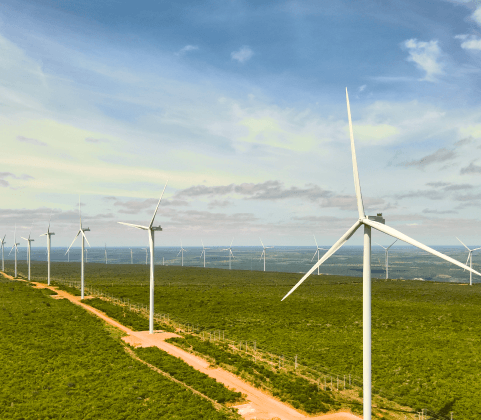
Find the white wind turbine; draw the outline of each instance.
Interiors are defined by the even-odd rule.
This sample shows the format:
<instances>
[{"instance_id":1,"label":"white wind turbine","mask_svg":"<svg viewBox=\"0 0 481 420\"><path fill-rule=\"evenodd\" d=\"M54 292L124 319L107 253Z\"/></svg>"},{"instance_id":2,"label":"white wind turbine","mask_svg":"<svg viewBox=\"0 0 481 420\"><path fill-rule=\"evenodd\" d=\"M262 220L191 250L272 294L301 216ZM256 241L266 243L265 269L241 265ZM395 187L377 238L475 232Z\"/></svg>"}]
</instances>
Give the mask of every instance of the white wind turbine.
<instances>
[{"instance_id":1,"label":"white wind turbine","mask_svg":"<svg viewBox=\"0 0 481 420\"><path fill-rule=\"evenodd\" d=\"M168 182L165 183L164 189L160 197L156 208L149 226L145 226L127 223L122 222L118 222L118 223L137 228L143 230L147 230L149 235L150 255L150 303L149 326L149 333L153 335L154 317L154 260L155 262L154 255L154 239L155 231L162 231L161 226L153 227L154 220L163 195Z\"/></svg>"},{"instance_id":2,"label":"white wind turbine","mask_svg":"<svg viewBox=\"0 0 481 420\"><path fill-rule=\"evenodd\" d=\"M207 249L211 249L209 248L205 248L202 240L201 239L203 250L200 257L201 259L203 255L204 257L204 269L205 267L205 254L206 254L205 252Z\"/></svg>"},{"instance_id":3,"label":"white wind turbine","mask_svg":"<svg viewBox=\"0 0 481 420\"><path fill-rule=\"evenodd\" d=\"M182 254L181 257L181 264L183 267L183 253L184 251L188 252L182 247L182 240L181 243L181 248L178 254L177 255L178 257L181 253Z\"/></svg>"},{"instance_id":4,"label":"white wind turbine","mask_svg":"<svg viewBox=\"0 0 481 420\"><path fill-rule=\"evenodd\" d=\"M392 228L385 225L381 213L376 216L366 216L364 212L355 151L350 109L347 88L346 89L346 98L350 133L354 180L359 218L354 224L323 256L301 279L284 297L282 300L286 299L294 290L298 288L311 273L339 249L356 231L360 226L364 225L364 247L363 270L363 416L364 420L371 420L371 228L374 228L393 237L408 243L463 268L480 275L481 274L458 261L439 252L415 240Z\"/></svg>"},{"instance_id":5,"label":"white wind turbine","mask_svg":"<svg viewBox=\"0 0 481 420\"><path fill-rule=\"evenodd\" d=\"M234 258L235 258L232 252L232 246L234 239L235 238L233 238L229 247L225 249L221 250L222 251L229 251L229 270L231 270L231 257Z\"/></svg>"},{"instance_id":6,"label":"white wind turbine","mask_svg":"<svg viewBox=\"0 0 481 420\"><path fill-rule=\"evenodd\" d=\"M467 265L468 261L470 262L470 267L472 270L472 252L481 249L481 247L471 250L458 238L456 236L456 239L463 244L468 251L468 258L466 262ZM470 285L472 285L472 272L470 272Z\"/></svg>"},{"instance_id":7,"label":"white wind turbine","mask_svg":"<svg viewBox=\"0 0 481 420\"><path fill-rule=\"evenodd\" d=\"M320 258L320 250L327 250L323 248L318 247L317 240L316 241L315 234L314 236L313 234L316 245L317 248L315 253L312 258L311 261L315 258L316 254L317 254L318 258L318 262ZM319 265L318 268L318 275L320 275L319 269Z\"/></svg>"},{"instance_id":8,"label":"white wind turbine","mask_svg":"<svg viewBox=\"0 0 481 420\"><path fill-rule=\"evenodd\" d=\"M28 238L20 237L23 239L27 241L27 253L28 271L28 279L30 282L31 274L31 242L35 240L30 238L31 232L31 230L30 230Z\"/></svg>"},{"instance_id":9,"label":"white wind turbine","mask_svg":"<svg viewBox=\"0 0 481 420\"><path fill-rule=\"evenodd\" d=\"M145 250L146 254L146 266L148 263L148 249L146 248L142 248L142 250Z\"/></svg>"},{"instance_id":10,"label":"white wind turbine","mask_svg":"<svg viewBox=\"0 0 481 420\"><path fill-rule=\"evenodd\" d=\"M262 271L265 271L266 259L266 252L265 250L269 248L273 248L273 246L267 247L264 246L262 242L261 237L260 239L263 249L263 251L260 257L259 262L264 256L264 270Z\"/></svg>"},{"instance_id":11,"label":"white wind turbine","mask_svg":"<svg viewBox=\"0 0 481 420\"><path fill-rule=\"evenodd\" d=\"M50 237L55 234L54 232L50 232L50 225L51 217L50 215L49 222L47 232L39 236L47 236L47 249L48 269L48 285L50 285L51 264L51 239Z\"/></svg>"},{"instance_id":12,"label":"white wind turbine","mask_svg":"<svg viewBox=\"0 0 481 420\"><path fill-rule=\"evenodd\" d=\"M1 241L1 245L2 259L2 269L3 273L5 271L4 264L4 244L7 242L5 241L6 233Z\"/></svg>"},{"instance_id":13,"label":"white wind turbine","mask_svg":"<svg viewBox=\"0 0 481 420\"><path fill-rule=\"evenodd\" d=\"M392 244L387 247L387 248L383 246L376 242L375 243L385 249L385 265L386 279L388 279L388 254L389 250L394 244L399 239L396 239Z\"/></svg>"},{"instance_id":14,"label":"white wind turbine","mask_svg":"<svg viewBox=\"0 0 481 420\"><path fill-rule=\"evenodd\" d=\"M70 249L74 243L77 237L81 234L81 290L81 299L84 299L84 258L85 244L86 240L89 247L90 245L86 236L84 232L90 231L90 228L83 228L82 225L81 213L80 204L80 196L79 198L79 229L73 241L67 250L66 254L68 254Z\"/></svg>"},{"instance_id":15,"label":"white wind turbine","mask_svg":"<svg viewBox=\"0 0 481 420\"><path fill-rule=\"evenodd\" d=\"M16 243L16 224L15 224L14 243L10 252L9 251L9 256L11 252L15 247L15 253L14 251L15 259L14 272L14 276L16 279L17 275L17 259L18 245L20 245L20 243Z\"/></svg>"},{"instance_id":16,"label":"white wind turbine","mask_svg":"<svg viewBox=\"0 0 481 420\"><path fill-rule=\"evenodd\" d=\"M109 263L108 262L107 252L106 243L105 244L105 264Z\"/></svg>"}]
</instances>

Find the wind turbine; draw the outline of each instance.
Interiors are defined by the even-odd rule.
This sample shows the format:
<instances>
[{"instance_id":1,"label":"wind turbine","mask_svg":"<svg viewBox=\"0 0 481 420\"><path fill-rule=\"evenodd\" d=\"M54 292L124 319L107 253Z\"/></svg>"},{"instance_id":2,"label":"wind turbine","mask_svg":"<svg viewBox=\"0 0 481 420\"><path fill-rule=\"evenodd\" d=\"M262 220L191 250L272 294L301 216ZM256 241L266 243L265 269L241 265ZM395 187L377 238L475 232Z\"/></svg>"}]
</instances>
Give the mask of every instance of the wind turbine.
<instances>
[{"instance_id":1,"label":"wind turbine","mask_svg":"<svg viewBox=\"0 0 481 420\"><path fill-rule=\"evenodd\" d=\"M80 204L80 196L79 199L79 229L73 241L67 250L66 254L68 254L70 249L74 243L77 237L81 234L81 290L81 299L84 299L84 258L85 242L86 240L89 247L90 245L86 236L84 233L91 230L88 228L83 228L82 225L81 213Z\"/></svg>"},{"instance_id":2,"label":"wind turbine","mask_svg":"<svg viewBox=\"0 0 481 420\"><path fill-rule=\"evenodd\" d=\"M131 257L131 264L133 264L133 252L131 248L128 249L130 249Z\"/></svg>"},{"instance_id":3,"label":"wind turbine","mask_svg":"<svg viewBox=\"0 0 481 420\"><path fill-rule=\"evenodd\" d=\"M47 232L39 236L47 236L47 249L48 269L48 285L50 285L51 262L51 235L55 235L55 233L54 232L50 232L50 223L51 217L50 215L49 222Z\"/></svg>"},{"instance_id":4,"label":"wind turbine","mask_svg":"<svg viewBox=\"0 0 481 420\"><path fill-rule=\"evenodd\" d=\"M231 270L231 257L234 258L235 258L232 252L232 246L234 239L235 238L233 238L229 247L225 249L221 250L224 251L229 251L229 270Z\"/></svg>"},{"instance_id":5,"label":"wind turbine","mask_svg":"<svg viewBox=\"0 0 481 420\"><path fill-rule=\"evenodd\" d=\"M107 256L107 253L106 242L105 245L105 263L106 265L108 260Z\"/></svg>"},{"instance_id":6,"label":"wind turbine","mask_svg":"<svg viewBox=\"0 0 481 420\"><path fill-rule=\"evenodd\" d=\"M458 238L456 236L456 239L463 244L468 251L468 258L466 262L467 265L468 261L470 262L470 267L472 270L472 252L481 249L481 247L471 250ZM470 272L470 285L472 285L472 272Z\"/></svg>"},{"instance_id":7,"label":"wind turbine","mask_svg":"<svg viewBox=\"0 0 481 420\"><path fill-rule=\"evenodd\" d=\"M311 261L315 258L316 254L317 254L318 258L318 262L320 258L320 250L327 250L323 248L318 247L317 240L316 241L315 234L314 236L313 234L316 245L317 248L315 253L312 258ZM319 268L318 266L318 275L320 275Z\"/></svg>"},{"instance_id":8,"label":"wind turbine","mask_svg":"<svg viewBox=\"0 0 481 420\"><path fill-rule=\"evenodd\" d=\"M263 248L263 252L262 253L259 262L264 256L264 271L265 271L266 255L266 254L265 250L269 248L273 248L273 246L269 247L265 247L262 242L261 237L260 240Z\"/></svg>"},{"instance_id":9,"label":"wind turbine","mask_svg":"<svg viewBox=\"0 0 481 420\"><path fill-rule=\"evenodd\" d=\"M481 274L466 265L431 248L384 224L384 220L381 213L376 216L366 216L364 212L354 142L350 109L347 88L346 89L346 97L350 134L354 181L359 218L354 224L323 256L282 299L286 299L293 291L297 289L312 272L332 255L356 232L358 228L364 225L364 247L363 270L363 416L364 420L371 420L371 228L374 228L393 237L408 243L463 268L480 275Z\"/></svg>"},{"instance_id":10,"label":"wind turbine","mask_svg":"<svg viewBox=\"0 0 481 420\"><path fill-rule=\"evenodd\" d=\"M142 248L142 250L145 250L146 254L146 266L148 263L148 252L147 248Z\"/></svg>"},{"instance_id":11,"label":"wind turbine","mask_svg":"<svg viewBox=\"0 0 481 420\"><path fill-rule=\"evenodd\" d=\"M20 243L16 243L16 223L15 225L14 242L14 243L10 252L9 251L9 256L11 252L15 247L15 261L14 276L16 279L17 275L17 259L18 245L20 245Z\"/></svg>"},{"instance_id":12,"label":"wind turbine","mask_svg":"<svg viewBox=\"0 0 481 420\"><path fill-rule=\"evenodd\" d=\"M155 231L162 231L161 226L153 227L154 220L163 195L167 185L167 181L161 195L151 221L148 227L129 223L119 222L118 223L137 228L138 229L147 230L149 234L149 241L151 258L150 259L150 303L149 326L149 333L153 335L154 315L154 254L154 239Z\"/></svg>"},{"instance_id":13,"label":"wind turbine","mask_svg":"<svg viewBox=\"0 0 481 420\"><path fill-rule=\"evenodd\" d=\"M1 245L2 259L2 269L3 273L5 271L4 266L4 244L7 242L5 241L6 233L1 241Z\"/></svg>"},{"instance_id":14,"label":"wind turbine","mask_svg":"<svg viewBox=\"0 0 481 420\"><path fill-rule=\"evenodd\" d=\"M30 281L31 275L31 242L35 240L30 238L31 230L30 230L28 238L20 237L25 240L26 240L28 244L27 253L28 271L28 281Z\"/></svg>"},{"instance_id":15,"label":"wind turbine","mask_svg":"<svg viewBox=\"0 0 481 420\"><path fill-rule=\"evenodd\" d=\"M202 240L201 239L203 250L200 257L201 259L203 255L204 257L204 269L205 267L205 250L209 249L211 248L205 248Z\"/></svg>"},{"instance_id":16,"label":"wind turbine","mask_svg":"<svg viewBox=\"0 0 481 420\"><path fill-rule=\"evenodd\" d=\"M181 261L182 261L181 265L183 266L183 252L185 251L187 252L182 246L182 240L181 243L181 248L178 254L176 255L179 256L179 254L182 254L181 257Z\"/></svg>"},{"instance_id":17,"label":"wind turbine","mask_svg":"<svg viewBox=\"0 0 481 420\"><path fill-rule=\"evenodd\" d=\"M390 247L392 247L394 244L398 239L396 239L392 244L387 247L387 248L383 246L376 242L375 243L385 249L385 263L386 279L388 279L388 254Z\"/></svg>"}]
</instances>

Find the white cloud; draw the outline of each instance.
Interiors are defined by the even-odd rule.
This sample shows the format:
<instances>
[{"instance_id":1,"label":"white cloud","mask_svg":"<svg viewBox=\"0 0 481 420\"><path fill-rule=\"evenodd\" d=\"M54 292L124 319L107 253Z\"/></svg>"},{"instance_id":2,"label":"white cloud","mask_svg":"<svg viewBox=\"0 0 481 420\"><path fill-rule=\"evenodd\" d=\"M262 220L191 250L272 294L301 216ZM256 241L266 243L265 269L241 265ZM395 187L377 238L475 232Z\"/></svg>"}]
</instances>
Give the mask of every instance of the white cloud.
<instances>
[{"instance_id":1,"label":"white cloud","mask_svg":"<svg viewBox=\"0 0 481 420\"><path fill-rule=\"evenodd\" d=\"M472 19L480 26L481 26L481 7L478 7L475 11L471 16Z\"/></svg>"},{"instance_id":2,"label":"white cloud","mask_svg":"<svg viewBox=\"0 0 481 420\"><path fill-rule=\"evenodd\" d=\"M442 68L443 64L438 61L442 53L437 40L432 40L428 42L418 41L415 39L409 39L404 42L403 46L408 49L409 55L407 60L415 63L417 67L426 72L426 74L423 80L432 82L436 81L436 75L440 75L443 74Z\"/></svg>"},{"instance_id":3,"label":"white cloud","mask_svg":"<svg viewBox=\"0 0 481 420\"><path fill-rule=\"evenodd\" d=\"M180 56L181 56L190 51L200 50L198 46L188 45L186 45L186 46L179 50L178 52L174 53L175 55Z\"/></svg>"},{"instance_id":4,"label":"white cloud","mask_svg":"<svg viewBox=\"0 0 481 420\"><path fill-rule=\"evenodd\" d=\"M459 39L463 41L461 44L461 48L466 49L477 50L481 50L481 39L480 39L475 36L471 35L471 36L464 34L460 35L456 35L454 39Z\"/></svg>"},{"instance_id":5,"label":"white cloud","mask_svg":"<svg viewBox=\"0 0 481 420\"><path fill-rule=\"evenodd\" d=\"M243 46L240 50L232 52L231 54L231 58L240 62L241 63L243 63L249 60L253 55L253 51L247 46Z\"/></svg>"}]
</instances>

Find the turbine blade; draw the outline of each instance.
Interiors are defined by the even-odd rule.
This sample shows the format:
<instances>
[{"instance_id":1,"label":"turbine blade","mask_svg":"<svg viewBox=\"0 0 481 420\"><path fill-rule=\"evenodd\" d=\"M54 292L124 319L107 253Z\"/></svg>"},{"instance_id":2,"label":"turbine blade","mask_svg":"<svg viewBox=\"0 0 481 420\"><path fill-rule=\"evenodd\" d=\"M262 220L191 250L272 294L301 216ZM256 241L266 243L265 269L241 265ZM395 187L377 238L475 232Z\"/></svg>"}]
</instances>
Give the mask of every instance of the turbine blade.
<instances>
[{"instance_id":1,"label":"turbine blade","mask_svg":"<svg viewBox=\"0 0 481 420\"><path fill-rule=\"evenodd\" d=\"M23 237L20 238L28 241L28 239Z\"/></svg>"},{"instance_id":2,"label":"turbine blade","mask_svg":"<svg viewBox=\"0 0 481 420\"><path fill-rule=\"evenodd\" d=\"M314 236L314 238L316 245L317 249L318 248L318 244L316 239L315 236L316 235L312 235Z\"/></svg>"},{"instance_id":3,"label":"turbine blade","mask_svg":"<svg viewBox=\"0 0 481 420\"><path fill-rule=\"evenodd\" d=\"M201 240L201 241L203 249L205 249L202 239Z\"/></svg>"},{"instance_id":4,"label":"turbine blade","mask_svg":"<svg viewBox=\"0 0 481 420\"><path fill-rule=\"evenodd\" d=\"M182 251L181 249L177 255L178 257Z\"/></svg>"},{"instance_id":5,"label":"turbine blade","mask_svg":"<svg viewBox=\"0 0 481 420\"><path fill-rule=\"evenodd\" d=\"M389 248L393 246L395 242L397 242L398 239L396 239L387 249L387 250L391 249Z\"/></svg>"},{"instance_id":6,"label":"turbine blade","mask_svg":"<svg viewBox=\"0 0 481 420\"><path fill-rule=\"evenodd\" d=\"M234 236L231 242L230 247L232 246L234 240Z\"/></svg>"},{"instance_id":7,"label":"turbine blade","mask_svg":"<svg viewBox=\"0 0 481 420\"><path fill-rule=\"evenodd\" d=\"M470 251L470 250L460 239L456 237L456 240L457 238L459 242L463 244L468 251Z\"/></svg>"},{"instance_id":8,"label":"turbine blade","mask_svg":"<svg viewBox=\"0 0 481 420\"><path fill-rule=\"evenodd\" d=\"M125 225L132 227L133 227L144 230L149 230L149 228L141 225L134 224L122 222L117 222L117 223Z\"/></svg>"},{"instance_id":9,"label":"turbine blade","mask_svg":"<svg viewBox=\"0 0 481 420\"><path fill-rule=\"evenodd\" d=\"M90 245L86 236L84 232L82 231L81 231L83 236L87 242L88 246L91 247L91 245Z\"/></svg>"},{"instance_id":10,"label":"turbine blade","mask_svg":"<svg viewBox=\"0 0 481 420\"><path fill-rule=\"evenodd\" d=\"M153 215L151 222L149 226L149 228L151 228L154 222L155 217L158 210L158 208L160 204L161 200L166 188L168 180L167 181L164 187L164 188L160 197L156 208Z\"/></svg>"},{"instance_id":11,"label":"turbine blade","mask_svg":"<svg viewBox=\"0 0 481 420\"><path fill-rule=\"evenodd\" d=\"M77 238L81 231L80 229L77 234L71 244L67 250L68 251L64 254L66 255L69 251L71 247Z\"/></svg>"},{"instance_id":12,"label":"turbine blade","mask_svg":"<svg viewBox=\"0 0 481 420\"><path fill-rule=\"evenodd\" d=\"M80 228L82 227L81 213L80 198L80 194L79 197L79 214Z\"/></svg>"},{"instance_id":13,"label":"turbine blade","mask_svg":"<svg viewBox=\"0 0 481 420\"><path fill-rule=\"evenodd\" d=\"M45 233L38 236L42 237L40 236L45 236L49 234L47 233Z\"/></svg>"},{"instance_id":14,"label":"turbine blade","mask_svg":"<svg viewBox=\"0 0 481 420\"><path fill-rule=\"evenodd\" d=\"M311 260L311 263L312 261L318 252L318 251L317 249L313 256Z\"/></svg>"},{"instance_id":15,"label":"turbine blade","mask_svg":"<svg viewBox=\"0 0 481 420\"><path fill-rule=\"evenodd\" d=\"M259 238L263 247L264 248L265 248L262 241L260 237Z\"/></svg>"},{"instance_id":16,"label":"turbine blade","mask_svg":"<svg viewBox=\"0 0 481 420\"><path fill-rule=\"evenodd\" d=\"M385 247L375 241L374 240L375 243L385 249L387 249Z\"/></svg>"},{"instance_id":17,"label":"turbine blade","mask_svg":"<svg viewBox=\"0 0 481 420\"><path fill-rule=\"evenodd\" d=\"M360 184L357 164L352 125L350 107L347 88L346 86L346 96L347 106L349 125L351 144L352 159L353 165L353 170L355 189L356 193L357 205L359 214L359 218L362 219L365 217L362 199L361 189Z\"/></svg>"},{"instance_id":18,"label":"turbine blade","mask_svg":"<svg viewBox=\"0 0 481 420\"><path fill-rule=\"evenodd\" d=\"M471 251L473 252L477 250L481 249L481 247L478 248L474 249Z\"/></svg>"},{"instance_id":19,"label":"turbine blade","mask_svg":"<svg viewBox=\"0 0 481 420\"><path fill-rule=\"evenodd\" d=\"M362 223L359 219L328 251L323 256L299 281L282 299L282 301L285 299L304 282L305 279L313 272L325 261L339 249L357 230L362 224Z\"/></svg>"},{"instance_id":20,"label":"turbine blade","mask_svg":"<svg viewBox=\"0 0 481 420\"><path fill-rule=\"evenodd\" d=\"M385 225L378 222L373 221L366 218L362 222L376 229L393 237L401 240L426 251L458 266L474 273L481 276L481 274L462 263L431 248L413 239L391 227Z\"/></svg>"},{"instance_id":21,"label":"turbine blade","mask_svg":"<svg viewBox=\"0 0 481 420\"><path fill-rule=\"evenodd\" d=\"M467 265L470 259L471 253L468 253L468 255L465 265Z\"/></svg>"}]
</instances>

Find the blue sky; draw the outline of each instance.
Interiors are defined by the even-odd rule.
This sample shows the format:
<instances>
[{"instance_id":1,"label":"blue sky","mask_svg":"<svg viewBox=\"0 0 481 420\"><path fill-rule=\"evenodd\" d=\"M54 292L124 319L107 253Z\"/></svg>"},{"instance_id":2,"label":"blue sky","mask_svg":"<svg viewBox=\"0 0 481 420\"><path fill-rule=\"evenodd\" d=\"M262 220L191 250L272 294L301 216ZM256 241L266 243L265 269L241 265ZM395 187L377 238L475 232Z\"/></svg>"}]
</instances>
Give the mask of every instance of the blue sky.
<instances>
[{"instance_id":1,"label":"blue sky","mask_svg":"<svg viewBox=\"0 0 481 420\"><path fill-rule=\"evenodd\" d=\"M479 244L481 192L481 103L479 94L481 62L481 8L475 1L289 1L131 2L116 0L98 2L6 1L0 5L0 128L2 151L0 155L0 230L11 245L14 223L22 236L33 226L33 235L43 233L52 211L52 227L56 230L55 245L68 246L77 228L79 194L92 245L145 245L144 234L119 226L116 221L144 223L150 218L163 185L170 180L156 221L165 228L156 241L159 246L190 245L226 245L235 237L234 245L259 245L259 236L269 245L310 245L314 233L322 245L330 245L355 222L356 212L344 88L349 88L363 198L369 214L383 212L388 224L425 243L433 245L455 244L454 234L470 244ZM375 233L376 242L390 241L384 234ZM356 234L349 243L361 244L361 234Z\"/></svg>"}]
</instances>

